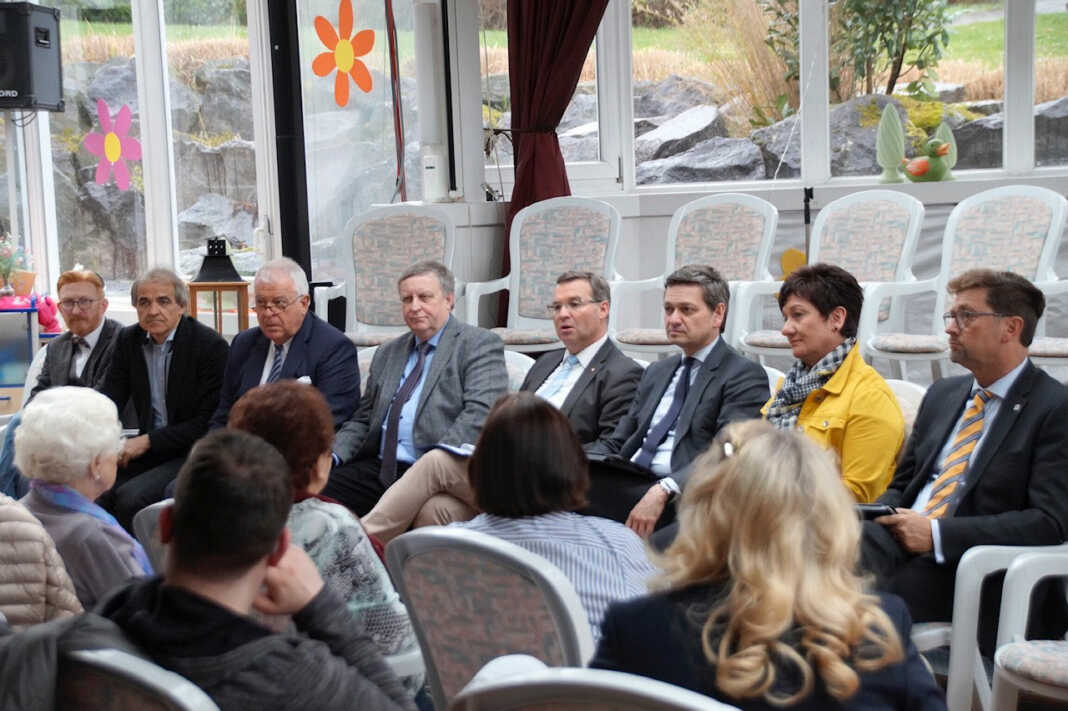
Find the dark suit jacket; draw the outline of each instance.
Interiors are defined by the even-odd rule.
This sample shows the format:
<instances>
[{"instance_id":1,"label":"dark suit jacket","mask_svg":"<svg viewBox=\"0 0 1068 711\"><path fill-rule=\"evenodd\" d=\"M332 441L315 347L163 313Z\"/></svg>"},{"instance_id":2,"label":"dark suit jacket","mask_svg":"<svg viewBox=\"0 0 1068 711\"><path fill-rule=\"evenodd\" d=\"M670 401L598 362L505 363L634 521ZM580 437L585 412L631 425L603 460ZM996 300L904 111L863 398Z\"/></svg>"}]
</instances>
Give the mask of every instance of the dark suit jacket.
<instances>
[{"instance_id":1,"label":"dark suit jacket","mask_svg":"<svg viewBox=\"0 0 1068 711\"><path fill-rule=\"evenodd\" d=\"M356 347L344 334L309 311L299 330L293 337L282 368L281 378L296 379L306 375L325 397L333 415L336 429L352 415L359 400L359 376ZM231 407L244 393L260 384L265 362L273 345L257 326L236 335L231 345L218 405L211 420L211 428L225 426Z\"/></svg>"},{"instance_id":2,"label":"dark suit jacket","mask_svg":"<svg viewBox=\"0 0 1068 711\"><path fill-rule=\"evenodd\" d=\"M694 617L693 612L716 602L722 594L721 587L701 585L612 604L602 624L602 638L589 666L637 674L686 688L747 710L769 711L779 708L760 700L738 701L718 690L715 685L716 669L705 658L701 645L701 628L705 617ZM818 681L812 694L789 709L796 711L835 709L880 709L945 710L944 697L910 640L911 619L901 598L880 594L881 605L896 628L905 650L905 661L873 672L860 672L860 689L846 703L839 705ZM777 678L791 679L788 669L782 669Z\"/></svg>"},{"instance_id":3,"label":"dark suit jacket","mask_svg":"<svg viewBox=\"0 0 1068 711\"><path fill-rule=\"evenodd\" d=\"M417 409L413 435L417 448L427 449L440 442L455 446L476 442L486 416L494 403L506 391L507 376L501 339L490 331L466 324L451 316L444 328L423 384ZM335 441L334 452L343 463L359 458L378 457L382 427L391 402L400 385L405 364L415 342L414 334L408 333L380 346L375 352L360 404L355 413L342 427Z\"/></svg>"},{"instance_id":4,"label":"dark suit jacket","mask_svg":"<svg viewBox=\"0 0 1068 711\"><path fill-rule=\"evenodd\" d=\"M72 355L72 332L66 331L48 344L43 367L36 384L30 394L30 400L43 390L70 384L70 367ZM105 381L119 334L123 327L120 322L105 318L97 343L91 351L80 378L84 387L100 388Z\"/></svg>"},{"instance_id":5,"label":"dark suit jacket","mask_svg":"<svg viewBox=\"0 0 1068 711\"><path fill-rule=\"evenodd\" d=\"M964 490L952 515L940 519L939 526L943 553L947 563L955 564L969 547L985 544L1016 545L1046 545L1063 543L1068 526L1068 389L1028 362L1007 395L989 428L974 461L970 463ZM922 402L909 439L889 487L878 502L910 508L929 478L940 452L969 399L973 379L971 375L941 379L929 388Z\"/></svg>"},{"instance_id":6,"label":"dark suit jacket","mask_svg":"<svg viewBox=\"0 0 1068 711\"><path fill-rule=\"evenodd\" d=\"M622 353L609 338L598 350L588 366L580 376L564 401L560 409L569 419L580 441L586 446L600 438L609 436L628 409L643 371L635 361ZM535 392L562 361L566 349L557 349L541 356L529 370L520 390Z\"/></svg>"},{"instance_id":7,"label":"dark suit jacket","mask_svg":"<svg viewBox=\"0 0 1068 711\"><path fill-rule=\"evenodd\" d=\"M766 373L760 365L741 357L721 339L706 358L691 387L677 421L671 464L672 475L681 486L686 478L688 465L709 445L722 427L732 421L759 418L761 408L770 396ZM645 371L639 383L636 397L612 434L597 441L588 451L597 454L615 454L628 460L638 451L649 428L653 415L681 360L681 354L651 363Z\"/></svg>"},{"instance_id":8,"label":"dark suit jacket","mask_svg":"<svg viewBox=\"0 0 1068 711\"><path fill-rule=\"evenodd\" d=\"M142 347L147 333L137 324L123 328L118 337L109 374L101 391L115 402L121 412L128 400L133 402L137 415L140 434L150 433L150 450L143 456L157 462L185 456L195 441L207 431L209 420L217 405L228 351L228 344L217 332L187 316L182 316L175 333L167 379L166 403L169 425L152 431L152 408L147 366Z\"/></svg>"}]
</instances>

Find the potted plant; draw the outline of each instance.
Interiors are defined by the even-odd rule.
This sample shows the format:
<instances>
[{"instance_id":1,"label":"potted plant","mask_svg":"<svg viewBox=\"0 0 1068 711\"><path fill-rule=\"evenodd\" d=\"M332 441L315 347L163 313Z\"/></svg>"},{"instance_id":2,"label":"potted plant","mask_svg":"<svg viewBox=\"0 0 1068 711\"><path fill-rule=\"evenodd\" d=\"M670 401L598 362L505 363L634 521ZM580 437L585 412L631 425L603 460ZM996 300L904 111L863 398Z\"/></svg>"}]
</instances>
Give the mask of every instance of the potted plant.
<instances>
[{"instance_id":1,"label":"potted plant","mask_svg":"<svg viewBox=\"0 0 1068 711\"><path fill-rule=\"evenodd\" d=\"M29 260L25 252L19 244L17 238L6 232L0 235L0 278L3 282L0 292L0 296L10 296L15 294L16 290L13 283L16 279L18 271L29 269ZM33 280L31 272L25 272L31 274L28 286L32 289ZM20 287L20 292L26 287L20 282ZM20 295L28 295L28 289L26 294Z\"/></svg>"}]
</instances>

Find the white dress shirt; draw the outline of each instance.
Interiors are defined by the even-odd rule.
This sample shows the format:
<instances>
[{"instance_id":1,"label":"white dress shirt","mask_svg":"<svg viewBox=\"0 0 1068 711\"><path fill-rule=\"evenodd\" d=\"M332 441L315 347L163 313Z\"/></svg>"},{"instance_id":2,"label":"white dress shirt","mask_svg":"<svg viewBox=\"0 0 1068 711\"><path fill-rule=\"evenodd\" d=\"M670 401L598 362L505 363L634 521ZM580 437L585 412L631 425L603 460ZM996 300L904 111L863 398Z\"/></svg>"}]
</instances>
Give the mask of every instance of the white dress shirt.
<instances>
[{"instance_id":1,"label":"white dress shirt","mask_svg":"<svg viewBox=\"0 0 1068 711\"><path fill-rule=\"evenodd\" d=\"M271 371L273 363L276 344L268 338L269 347L267 355L259 384L262 385L266 383ZM282 351L283 365L289 351L292 339L292 337L284 342Z\"/></svg>"},{"instance_id":2,"label":"white dress shirt","mask_svg":"<svg viewBox=\"0 0 1068 711\"><path fill-rule=\"evenodd\" d=\"M70 375L75 378L80 378L92 352L99 340L105 320L102 318L97 327L90 333L83 338L88 348L78 347L72 360L72 371Z\"/></svg>"},{"instance_id":3,"label":"white dress shirt","mask_svg":"<svg viewBox=\"0 0 1068 711\"><path fill-rule=\"evenodd\" d=\"M980 437L970 455L968 469L975 460L1004 399L1029 360L1025 358L1020 364L985 389L993 395L983 408L982 430ZM962 418L958 417L958 421L947 438L941 451L935 461L927 483L917 496L911 509L922 514L930 498L935 481L941 472L942 464L949 453L960 429ZM931 519L931 528L934 551L936 562L942 565L945 561L940 540L939 520ZM973 377L969 401L982 389ZM969 472L965 471L965 479L957 485L964 486Z\"/></svg>"},{"instance_id":4,"label":"white dress shirt","mask_svg":"<svg viewBox=\"0 0 1068 711\"><path fill-rule=\"evenodd\" d=\"M535 393L544 398L558 409L562 407L572 389L582 374L589 366L595 356L607 339L607 332L605 335L585 348L575 355L579 362L577 367L572 367L562 385L553 393L547 396L543 393L553 385L554 379L559 371L564 368L568 357L570 353L565 350L560 363L549 375Z\"/></svg>"}]
</instances>

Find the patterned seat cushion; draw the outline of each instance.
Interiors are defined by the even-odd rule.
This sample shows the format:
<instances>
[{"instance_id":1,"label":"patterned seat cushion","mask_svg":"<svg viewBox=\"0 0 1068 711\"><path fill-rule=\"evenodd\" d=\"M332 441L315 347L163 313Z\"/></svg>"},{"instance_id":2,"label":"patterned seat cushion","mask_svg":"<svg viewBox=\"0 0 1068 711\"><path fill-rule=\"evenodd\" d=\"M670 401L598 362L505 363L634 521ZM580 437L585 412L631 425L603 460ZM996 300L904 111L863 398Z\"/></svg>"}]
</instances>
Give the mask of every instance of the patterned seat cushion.
<instances>
[{"instance_id":1,"label":"patterned seat cushion","mask_svg":"<svg viewBox=\"0 0 1068 711\"><path fill-rule=\"evenodd\" d=\"M505 345L532 345L545 344L550 345L556 343L557 339L553 331L542 331L530 329L515 329L499 327L491 330L501 338Z\"/></svg>"},{"instance_id":2,"label":"patterned seat cushion","mask_svg":"<svg viewBox=\"0 0 1068 711\"><path fill-rule=\"evenodd\" d=\"M744 340L745 344L753 347L789 349L789 343L786 337L782 335L780 331L770 330L760 330L747 334Z\"/></svg>"},{"instance_id":3,"label":"patterned seat cushion","mask_svg":"<svg viewBox=\"0 0 1068 711\"><path fill-rule=\"evenodd\" d=\"M1035 681L1059 687L1068 687L1068 642L1057 640L1036 640L1006 644L997 650L996 662L1009 671Z\"/></svg>"},{"instance_id":4,"label":"patterned seat cushion","mask_svg":"<svg viewBox=\"0 0 1068 711\"><path fill-rule=\"evenodd\" d=\"M887 333L879 335L872 339L872 346L879 351L889 353L944 353L948 351L948 346L945 338L940 336L899 333Z\"/></svg>"},{"instance_id":5,"label":"patterned seat cushion","mask_svg":"<svg viewBox=\"0 0 1068 711\"><path fill-rule=\"evenodd\" d=\"M1034 357L1064 357L1068 358L1068 338L1043 337L1034 339L1029 349L1030 355Z\"/></svg>"},{"instance_id":6,"label":"patterned seat cushion","mask_svg":"<svg viewBox=\"0 0 1068 711\"><path fill-rule=\"evenodd\" d=\"M358 347L371 347L381 345L407 332L407 328L399 328L394 331L374 333L358 332L349 332L345 335Z\"/></svg>"},{"instance_id":7,"label":"patterned seat cushion","mask_svg":"<svg viewBox=\"0 0 1068 711\"><path fill-rule=\"evenodd\" d=\"M663 329L636 328L619 331L616 336L617 342L633 345L666 346L671 345Z\"/></svg>"}]
</instances>

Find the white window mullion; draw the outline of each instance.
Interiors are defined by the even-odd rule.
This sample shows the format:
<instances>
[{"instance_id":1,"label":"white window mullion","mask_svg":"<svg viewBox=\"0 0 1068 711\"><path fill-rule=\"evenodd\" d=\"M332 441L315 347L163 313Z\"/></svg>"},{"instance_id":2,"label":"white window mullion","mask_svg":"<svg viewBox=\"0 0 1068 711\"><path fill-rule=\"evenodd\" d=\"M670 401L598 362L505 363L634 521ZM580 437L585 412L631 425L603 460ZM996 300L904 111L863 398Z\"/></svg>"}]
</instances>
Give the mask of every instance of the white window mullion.
<instances>
[{"instance_id":1,"label":"white window mullion","mask_svg":"<svg viewBox=\"0 0 1068 711\"><path fill-rule=\"evenodd\" d=\"M135 49L135 59L142 152L142 166L145 192L146 258L148 267L161 266L175 268L177 264L177 224L175 178L166 43L162 0L138 0L131 3Z\"/></svg>"},{"instance_id":2,"label":"white window mullion","mask_svg":"<svg viewBox=\"0 0 1068 711\"><path fill-rule=\"evenodd\" d=\"M1005 43L1003 155L1004 159L1004 168L1011 176L1031 172L1034 167L1034 116L1035 0L1013 0L1005 3Z\"/></svg>"},{"instance_id":3,"label":"white window mullion","mask_svg":"<svg viewBox=\"0 0 1068 711\"><path fill-rule=\"evenodd\" d=\"M60 273L57 223L50 130L50 114L45 111L38 111L34 119L23 128L23 140L20 147L23 151L25 171L20 177L24 178L23 186L27 239L25 243L34 259L33 269L37 272L36 285L39 291L49 291ZM23 121L31 114L22 112Z\"/></svg>"},{"instance_id":4,"label":"white window mullion","mask_svg":"<svg viewBox=\"0 0 1068 711\"><path fill-rule=\"evenodd\" d=\"M453 136L457 189L461 193L453 197L471 202L480 202L484 193L482 185L487 178L483 150L483 129L481 82L481 69L479 57L479 0L461 0L447 4L449 15L449 61L453 91L452 96ZM489 182L496 185L495 175Z\"/></svg>"},{"instance_id":5,"label":"white window mullion","mask_svg":"<svg viewBox=\"0 0 1068 711\"><path fill-rule=\"evenodd\" d=\"M829 97L829 79L827 0L799 0L799 39L800 91L801 175L804 186L822 185L830 179Z\"/></svg>"},{"instance_id":6,"label":"white window mullion","mask_svg":"<svg viewBox=\"0 0 1068 711\"><path fill-rule=\"evenodd\" d=\"M280 232L276 229L280 222L280 200L278 192L278 174L276 133L269 21L266 3L250 2L247 6L250 58L250 72L252 96L256 170L257 204L259 220L254 232L257 249L261 249L264 262L282 256Z\"/></svg>"}]
</instances>

